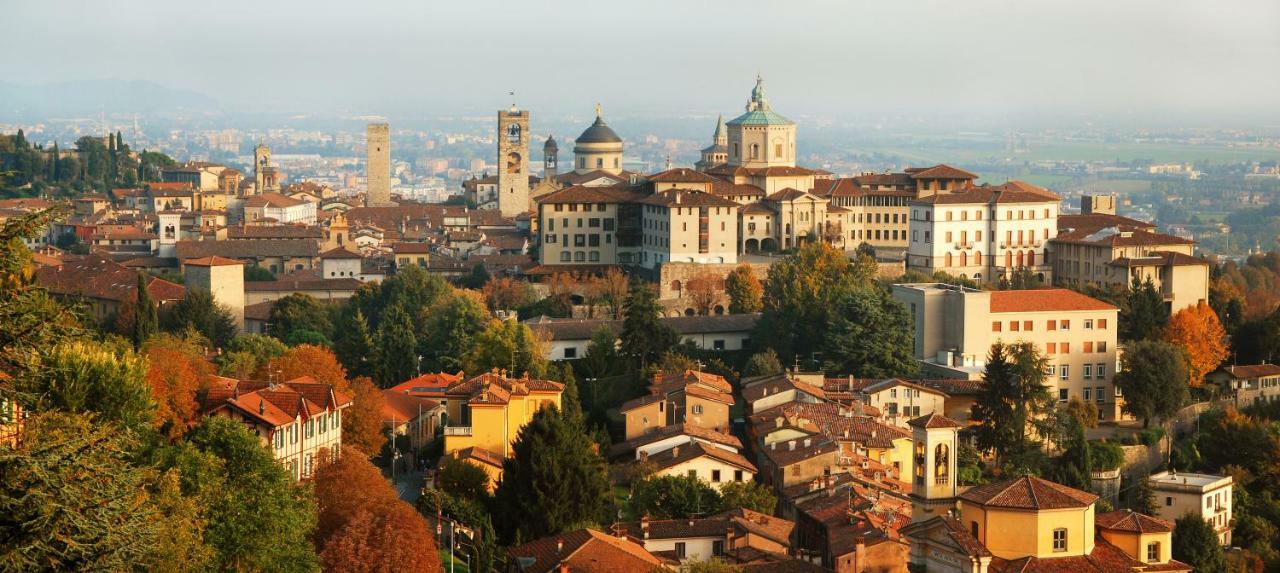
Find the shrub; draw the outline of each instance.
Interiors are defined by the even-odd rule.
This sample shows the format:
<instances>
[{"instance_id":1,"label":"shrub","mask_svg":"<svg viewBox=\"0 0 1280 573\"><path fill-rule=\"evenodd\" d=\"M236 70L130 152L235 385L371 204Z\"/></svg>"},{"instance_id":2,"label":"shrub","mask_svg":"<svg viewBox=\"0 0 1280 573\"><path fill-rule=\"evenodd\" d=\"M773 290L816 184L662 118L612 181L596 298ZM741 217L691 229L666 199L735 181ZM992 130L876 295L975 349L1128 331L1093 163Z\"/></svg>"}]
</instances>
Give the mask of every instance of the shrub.
<instances>
[{"instance_id":1,"label":"shrub","mask_svg":"<svg viewBox=\"0 0 1280 573\"><path fill-rule=\"evenodd\" d=\"M1095 441L1090 444L1090 448L1091 466L1094 471L1109 471L1118 469L1123 465L1124 459L1124 452L1120 445L1114 442L1105 441Z\"/></svg>"},{"instance_id":2,"label":"shrub","mask_svg":"<svg viewBox=\"0 0 1280 573\"><path fill-rule=\"evenodd\" d=\"M1139 433L1138 438L1143 445L1150 446L1156 445L1165 435L1165 431L1161 428L1156 427L1144 430Z\"/></svg>"}]
</instances>

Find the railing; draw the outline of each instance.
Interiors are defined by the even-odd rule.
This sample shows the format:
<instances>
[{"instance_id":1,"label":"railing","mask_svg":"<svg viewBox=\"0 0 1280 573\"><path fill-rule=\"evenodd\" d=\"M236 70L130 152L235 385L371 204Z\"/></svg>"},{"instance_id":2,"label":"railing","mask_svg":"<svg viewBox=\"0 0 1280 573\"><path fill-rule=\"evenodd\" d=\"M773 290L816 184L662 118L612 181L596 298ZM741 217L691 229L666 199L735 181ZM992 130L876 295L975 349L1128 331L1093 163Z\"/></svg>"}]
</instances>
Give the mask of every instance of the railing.
<instances>
[{"instance_id":1,"label":"railing","mask_svg":"<svg viewBox=\"0 0 1280 573\"><path fill-rule=\"evenodd\" d=\"M446 426L444 429L444 436L472 436L472 426Z\"/></svg>"}]
</instances>

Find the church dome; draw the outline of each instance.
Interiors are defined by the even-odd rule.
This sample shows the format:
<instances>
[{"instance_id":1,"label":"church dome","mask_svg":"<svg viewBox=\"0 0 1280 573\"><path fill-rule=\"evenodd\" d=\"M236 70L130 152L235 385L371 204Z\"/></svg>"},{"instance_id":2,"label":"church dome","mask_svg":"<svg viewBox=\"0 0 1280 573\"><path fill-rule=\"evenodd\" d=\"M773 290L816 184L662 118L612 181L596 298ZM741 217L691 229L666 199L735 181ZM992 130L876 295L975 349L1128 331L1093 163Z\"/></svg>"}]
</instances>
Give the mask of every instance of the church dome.
<instances>
[{"instance_id":1,"label":"church dome","mask_svg":"<svg viewBox=\"0 0 1280 573\"><path fill-rule=\"evenodd\" d=\"M599 114L595 120L574 142L579 144L590 143L622 143L622 139L605 123Z\"/></svg>"},{"instance_id":2,"label":"church dome","mask_svg":"<svg viewBox=\"0 0 1280 573\"><path fill-rule=\"evenodd\" d=\"M558 145L553 136L549 136L544 144L544 151L554 151L558 150Z\"/></svg>"}]
</instances>

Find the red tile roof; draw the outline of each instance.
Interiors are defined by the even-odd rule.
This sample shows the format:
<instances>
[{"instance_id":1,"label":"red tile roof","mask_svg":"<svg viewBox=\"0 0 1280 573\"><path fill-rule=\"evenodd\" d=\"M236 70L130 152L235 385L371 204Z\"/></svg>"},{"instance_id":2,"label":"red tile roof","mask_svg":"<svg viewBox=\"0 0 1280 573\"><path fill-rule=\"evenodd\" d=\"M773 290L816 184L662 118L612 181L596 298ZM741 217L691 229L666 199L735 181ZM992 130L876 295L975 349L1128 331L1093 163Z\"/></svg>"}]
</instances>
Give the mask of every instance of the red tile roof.
<instances>
[{"instance_id":1,"label":"red tile roof","mask_svg":"<svg viewBox=\"0 0 1280 573\"><path fill-rule=\"evenodd\" d=\"M1165 520L1149 516L1126 509L1100 514L1095 517L1097 527L1110 530L1140 533L1165 533L1173 531L1173 524Z\"/></svg>"},{"instance_id":2,"label":"red tile roof","mask_svg":"<svg viewBox=\"0 0 1280 573\"><path fill-rule=\"evenodd\" d=\"M552 573L563 563L571 573L625 572L642 573L651 571L661 566L662 562L638 544L627 539L615 537L590 529L582 529L555 536L550 536L508 549L509 560L523 573Z\"/></svg>"},{"instance_id":3,"label":"red tile roof","mask_svg":"<svg viewBox=\"0 0 1280 573\"><path fill-rule=\"evenodd\" d=\"M668 207L716 207L739 208L737 203L710 193L687 189L667 189L640 199L638 203Z\"/></svg>"},{"instance_id":4,"label":"red tile roof","mask_svg":"<svg viewBox=\"0 0 1280 573\"><path fill-rule=\"evenodd\" d=\"M63 260L60 266L44 266L37 269L35 275L36 283L51 293L66 296L78 296L122 302L135 300L137 295L138 272L95 253L73 260ZM183 286L157 278L150 278L147 283L148 292L155 301L162 303L181 299L185 291Z\"/></svg>"},{"instance_id":5,"label":"red tile roof","mask_svg":"<svg viewBox=\"0 0 1280 573\"><path fill-rule=\"evenodd\" d=\"M939 415L935 413L931 413L911 420L907 423L912 426L926 429L945 428L961 428L961 424L944 416Z\"/></svg>"},{"instance_id":6,"label":"red tile roof","mask_svg":"<svg viewBox=\"0 0 1280 573\"><path fill-rule=\"evenodd\" d=\"M1048 190L1025 182L1015 180L998 185L984 185L952 192L943 192L919 199L918 202L937 204L987 204L1060 202L1062 197Z\"/></svg>"},{"instance_id":7,"label":"red tile roof","mask_svg":"<svg viewBox=\"0 0 1280 573\"><path fill-rule=\"evenodd\" d=\"M964 501L990 507L1013 509L1048 510L1055 509L1086 508L1097 500L1099 496L1033 476L1025 476L1016 479L976 486L960 494L959 498Z\"/></svg>"},{"instance_id":8,"label":"red tile roof","mask_svg":"<svg viewBox=\"0 0 1280 573\"><path fill-rule=\"evenodd\" d=\"M382 415L387 419L394 419L404 423L416 417L421 413L425 414L438 407L440 403L434 400L414 396L389 389L382 390L383 398Z\"/></svg>"},{"instance_id":9,"label":"red tile roof","mask_svg":"<svg viewBox=\"0 0 1280 573\"><path fill-rule=\"evenodd\" d=\"M1249 379L1274 376L1280 376L1280 365L1274 364L1261 364L1257 365L1250 365L1228 366L1221 369L1235 379Z\"/></svg>"},{"instance_id":10,"label":"red tile roof","mask_svg":"<svg viewBox=\"0 0 1280 573\"><path fill-rule=\"evenodd\" d=\"M993 573L1132 573L1139 571L1146 573L1161 572L1188 572L1192 570L1191 566L1174 560L1164 564L1145 563L1137 560L1101 537L1096 537L1094 551L1085 556L1051 557L1046 558L1028 557L1012 560L997 558L993 559L989 571Z\"/></svg>"},{"instance_id":11,"label":"red tile roof","mask_svg":"<svg viewBox=\"0 0 1280 573\"><path fill-rule=\"evenodd\" d=\"M910 175L913 179L976 179L979 175L957 168L944 164L940 164L935 166L912 172Z\"/></svg>"},{"instance_id":12,"label":"red tile roof","mask_svg":"<svg viewBox=\"0 0 1280 573\"><path fill-rule=\"evenodd\" d=\"M1116 306L1068 289L1054 288L1041 289L996 291L990 292L990 313L997 313L1061 311L1093 311L1118 310Z\"/></svg>"},{"instance_id":13,"label":"red tile roof","mask_svg":"<svg viewBox=\"0 0 1280 573\"><path fill-rule=\"evenodd\" d=\"M185 265L194 266L229 266L233 265L238 266L243 266L245 262L220 256L208 256L206 257L194 258L183 261Z\"/></svg>"}]
</instances>

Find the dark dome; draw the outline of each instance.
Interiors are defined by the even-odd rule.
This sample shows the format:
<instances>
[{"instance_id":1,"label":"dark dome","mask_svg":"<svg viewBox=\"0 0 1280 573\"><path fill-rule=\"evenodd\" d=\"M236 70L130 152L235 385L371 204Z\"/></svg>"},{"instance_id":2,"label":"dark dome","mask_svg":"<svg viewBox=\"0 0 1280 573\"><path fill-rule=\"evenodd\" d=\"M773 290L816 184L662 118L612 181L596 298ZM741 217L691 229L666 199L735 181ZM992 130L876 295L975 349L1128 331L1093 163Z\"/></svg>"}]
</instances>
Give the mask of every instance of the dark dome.
<instances>
[{"instance_id":1,"label":"dark dome","mask_svg":"<svg viewBox=\"0 0 1280 573\"><path fill-rule=\"evenodd\" d=\"M549 136L544 144L544 150L558 150L558 146L553 136Z\"/></svg>"},{"instance_id":2,"label":"dark dome","mask_svg":"<svg viewBox=\"0 0 1280 573\"><path fill-rule=\"evenodd\" d=\"M606 125L601 117L597 116L596 120L574 141L577 143L621 143L622 139L610 128Z\"/></svg>"}]
</instances>

